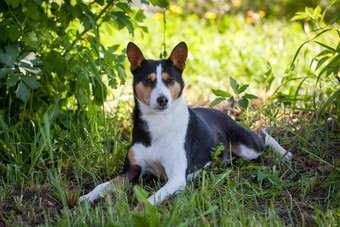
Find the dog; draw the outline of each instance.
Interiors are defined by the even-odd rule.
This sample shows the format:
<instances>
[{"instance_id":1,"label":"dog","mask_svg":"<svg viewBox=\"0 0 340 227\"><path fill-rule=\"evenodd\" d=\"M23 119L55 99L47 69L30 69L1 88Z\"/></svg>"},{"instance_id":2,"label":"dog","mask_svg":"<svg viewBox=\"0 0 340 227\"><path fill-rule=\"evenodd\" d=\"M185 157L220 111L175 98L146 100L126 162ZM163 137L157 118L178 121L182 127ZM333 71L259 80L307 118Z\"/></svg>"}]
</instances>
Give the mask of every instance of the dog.
<instances>
[{"instance_id":1,"label":"dog","mask_svg":"<svg viewBox=\"0 0 340 227\"><path fill-rule=\"evenodd\" d=\"M183 42L179 43L173 50L169 58L160 60L146 60L141 51L134 43L130 42L127 46L126 54L131 65L130 69L133 75L133 90L135 105L133 112L133 118L134 122L132 135L133 143L127 153L122 174L110 181L98 185L91 192L79 198L79 202L86 200L91 203L97 199L103 194L114 191L116 185L125 183L134 184L147 172L157 176L165 174L168 180L165 185L147 199L150 204L154 205L162 203L168 196L176 194L184 189L188 180L196 177L203 168L210 165L212 160L212 149L222 144L226 147L219 157L224 161L231 159L230 155L249 160L256 159L264 150L265 145L271 146L278 154L288 160L293 156L283 148L270 136L263 129L257 134L244 128L223 112L210 108L189 108L182 95L184 84L182 73L185 68L188 51L187 45Z\"/></svg>"}]
</instances>

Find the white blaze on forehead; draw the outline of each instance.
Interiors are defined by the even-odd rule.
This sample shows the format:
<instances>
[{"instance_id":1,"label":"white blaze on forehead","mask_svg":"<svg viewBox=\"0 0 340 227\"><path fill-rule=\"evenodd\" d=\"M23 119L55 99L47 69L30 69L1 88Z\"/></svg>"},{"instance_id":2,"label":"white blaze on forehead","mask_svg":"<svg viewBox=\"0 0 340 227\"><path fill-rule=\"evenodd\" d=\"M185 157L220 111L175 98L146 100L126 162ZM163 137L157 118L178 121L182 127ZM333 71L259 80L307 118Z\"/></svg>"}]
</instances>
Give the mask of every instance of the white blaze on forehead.
<instances>
[{"instance_id":1,"label":"white blaze on forehead","mask_svg":"<svg viewBox=\"0 0 340 227\"><path fill-rule=\"evenodd\" d=\"M151 93L150 101L150 105L152 108L156 108L160 106L159 105L157 102L157 98L164 96L167 100L168 98L168 108L171 104L172 100L171 93L167 86L164 84L162 76L162 66L160 63L156 68L156 84Z\"/></svg>"},{"instance_id":2,"label":"white blaze on forehead","mask_svg":"<svg viewBox=\"0 0 340 227\"><path fill-rule=\"evenodd\" d=\"M156 68L156 74L157 82L158 84L161 80L162 82L162 66L160 63Z\"/></svg>"},{"instance_id":3,"label":"white blaze on forehead","mask_svg":"<svg viewBox=\"0 0 340 227\"><path fill-rule=\"evenodd\" d=\"M162 94L167 97L167 92L169 92L168 88L166 86L163 81L162 72L162 66L163 65L159 64L156 69L156 85L155 90L158 90L159 91L159 95Z\"/></svg>"}]
</instances>

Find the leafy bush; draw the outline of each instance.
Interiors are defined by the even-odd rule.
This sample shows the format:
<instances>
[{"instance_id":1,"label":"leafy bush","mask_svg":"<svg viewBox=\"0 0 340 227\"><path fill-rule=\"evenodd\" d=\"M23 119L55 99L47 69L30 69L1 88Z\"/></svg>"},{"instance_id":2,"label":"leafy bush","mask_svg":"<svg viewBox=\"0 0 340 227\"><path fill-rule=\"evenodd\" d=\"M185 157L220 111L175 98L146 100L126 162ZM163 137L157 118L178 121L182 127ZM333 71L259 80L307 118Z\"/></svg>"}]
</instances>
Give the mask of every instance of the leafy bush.
<instances>
[{"instance_id":1,"label":"leafy bush","mask_svg":"<svg viewBox=\"0 0 340 227\"><path fill-rule=\"evenodd\" d=\"M56 2L27 0L29 1L5 1L1 9L1 20L0 27L3 34L0 38L0 43L3 48L0 53L1 72L0 77L1 91L4 107L11 106L11 113L20 113L20 100L26 102L33 91L26 88L26 84L31 89L38 88L40 82L43 89L37 90L30 103L31 111L40 113L55 102L55 97L60 96L59 106L63 109L75 98L79 109L92 102L102 105L106 97L106 85L102 82L106 76L110 87L116 88L119 80L124 84L126 74L123 66L124 56L117 52L118 45L108 46L102 45L98 31L103 28L112 31L125 28L133 35L135 27L146 29L138 24L143 21L144 16L141 10L137 11L131 9L127 3L112 0L87 3L79 1L68 1ZM5 118L13 118L12 114ZM20 51L21 56L17 59Z\"/></svg>"},{"instance_id":2,"label":"leafy bush","mask_svg":"<svg viewBox=\"0 0 340 227\"><path fill-rule=\"evenodd\" d=\"M22 166L22 172L31 173L40 158L55 156L61 157L65 155L65 151L69 149L79 142L79 137L86 139L86 135L94 129L88 125L91 119L105 126L104 103L107 97L107 86L113 89L117 88L118 84L124 84L126 76L123 64L126 56L118 50L119 42L113 42L110 46L102 44L100 31L105 30L114 40L116 31L126 28L130 34L134 34L135 28L146 32L146 28L141 23L145 18L142 10L132 9L126 1L104 0L87 2L70 0L64 1L28 1L1 1L0 12L0 29L2 33L0 37L0 89L1 105L0 118L1 164L0 173L12 172L8 169L12 164Z\"/></svg>"}]
</instances>

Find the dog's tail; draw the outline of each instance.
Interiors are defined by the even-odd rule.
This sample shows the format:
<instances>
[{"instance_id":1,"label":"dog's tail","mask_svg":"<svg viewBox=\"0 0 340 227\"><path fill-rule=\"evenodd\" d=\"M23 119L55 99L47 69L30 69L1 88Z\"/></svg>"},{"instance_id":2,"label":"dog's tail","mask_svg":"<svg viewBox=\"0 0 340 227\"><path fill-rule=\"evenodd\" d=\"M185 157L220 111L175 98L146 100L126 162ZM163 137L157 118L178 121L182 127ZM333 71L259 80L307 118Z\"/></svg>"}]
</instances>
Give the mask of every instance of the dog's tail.
<instances>
[{"instance_id":1,"label":"dog's tail","mask_svg":"<svg viewBox=\"0 0 340 227\"><path fill-rule=\"evenodd\" d=\"M293 154L287 151L282 147L279 144L274 138L269 135L268 134L265 130L261 130L259 134L261 135L264 141L266 147L267 145L273 148L276 153L277 153L286 160L291 160Z\"/></svg>"}]
</instances>

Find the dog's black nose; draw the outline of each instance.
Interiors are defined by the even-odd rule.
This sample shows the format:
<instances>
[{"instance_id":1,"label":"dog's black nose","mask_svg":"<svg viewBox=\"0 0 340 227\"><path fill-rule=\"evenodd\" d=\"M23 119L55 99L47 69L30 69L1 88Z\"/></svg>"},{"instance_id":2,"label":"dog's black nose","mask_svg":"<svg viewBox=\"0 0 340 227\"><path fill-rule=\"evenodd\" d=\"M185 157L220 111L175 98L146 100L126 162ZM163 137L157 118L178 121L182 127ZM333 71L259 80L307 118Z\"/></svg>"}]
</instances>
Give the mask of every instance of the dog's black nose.
<instances>
[{"instance_id":1,"label":"dog's black nose","mask_svg":"<svg viewBox=\"0 0 340 227\"><path fill-rule=\"evenodd\" d=\"M165 96L161 96L157 98L157 101L159 105L163 107L167 105L168 101L168 100Z\"/></svg>"}]
</instances>

